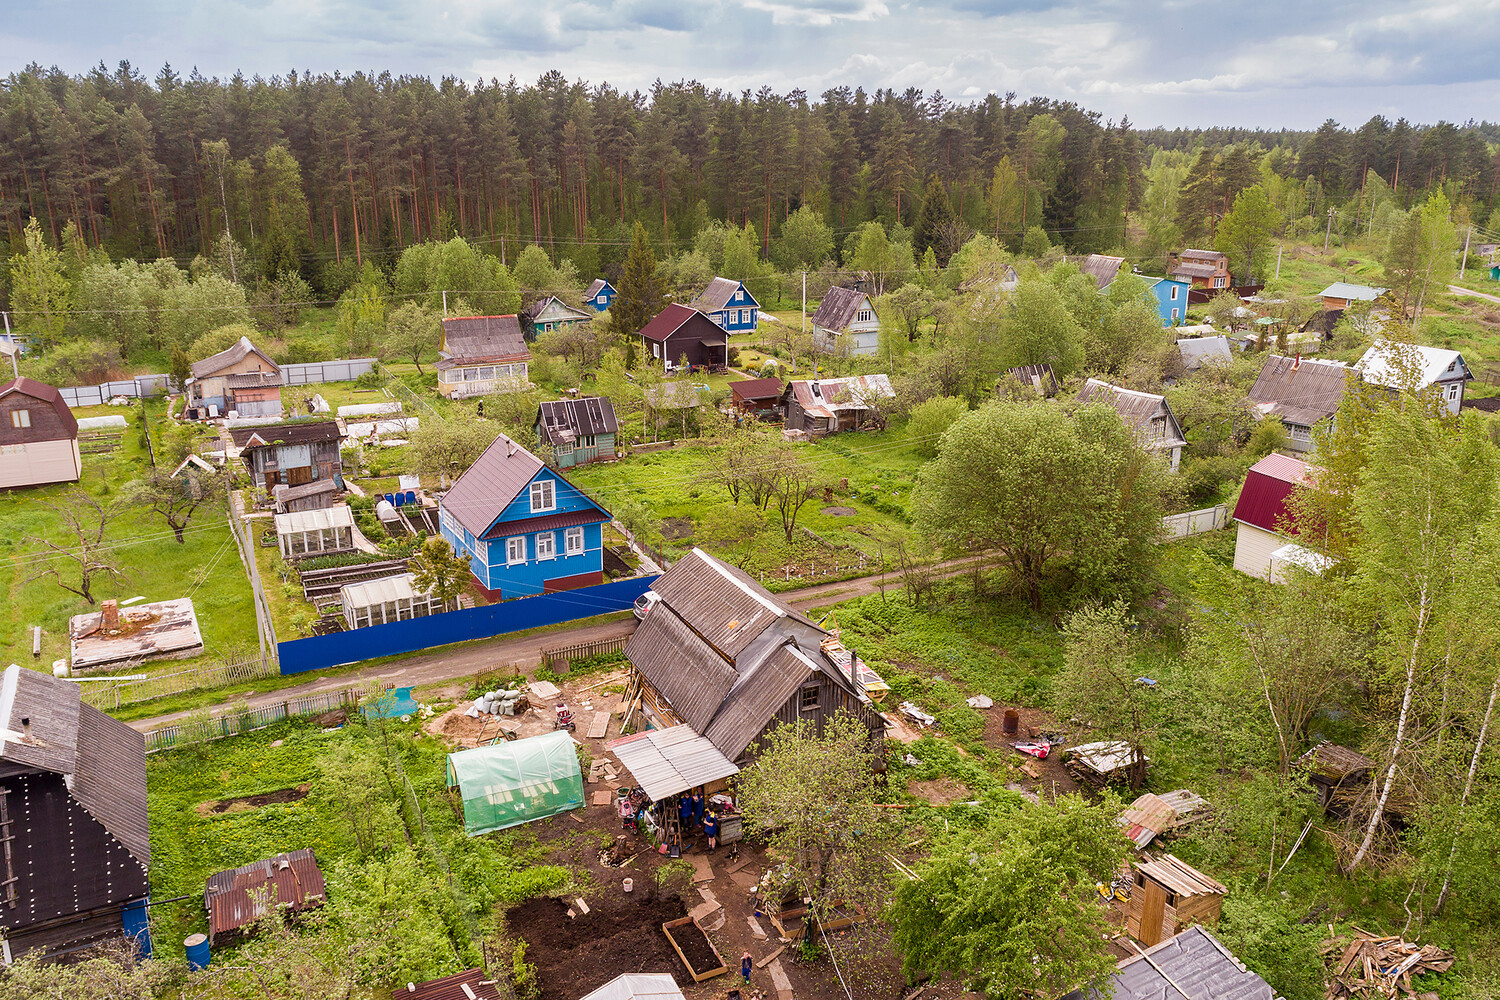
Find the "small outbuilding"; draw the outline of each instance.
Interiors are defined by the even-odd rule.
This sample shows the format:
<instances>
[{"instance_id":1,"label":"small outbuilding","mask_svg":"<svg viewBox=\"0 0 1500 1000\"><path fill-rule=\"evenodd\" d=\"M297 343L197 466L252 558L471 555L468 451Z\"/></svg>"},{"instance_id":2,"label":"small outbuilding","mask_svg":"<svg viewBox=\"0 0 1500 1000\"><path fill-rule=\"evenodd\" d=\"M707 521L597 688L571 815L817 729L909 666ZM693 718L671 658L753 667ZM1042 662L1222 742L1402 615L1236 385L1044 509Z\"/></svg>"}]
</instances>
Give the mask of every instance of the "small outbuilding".
<instances>
[{"instance_id":1,"label":"small outbuilding","mask_svg":"<svg viewBox=\"0 0 1500 1000\"><path fill-rule=\"evenodd\" d=\"M1173 855L1165 854L1155 860L1134 864L1134 883L1127 912L1126 931L1148 948L1178 934L1190 924L1215 925L1219 919L1223 897L1228 893L1227 887L1193 868Z\"/></svg>"},{"instance_id":2,"label":"small outbuilding","mask_svg":"<svg viewBox=\"0 0 1500 1000\"><path fill-rule=\"evenodd\" d=\"M1278 995L1266 981L1250 970L1208 931L1197 925L1173 937L1117 963L1116 970L1099 991L1068 993L1062 1000L1253 1000L1274 1000Z\"/></svg>"},{"instance_id":3,"label":"small outbuilding","mask_svg":"<svg viewBox=\"0 0 1500 1000\"><path fill-rule=\"evenodd\" d=\"M341 588L340 595L346 626L352 629L438 614L447 609L429 592L419 592L415 584L415 574L406 573L382 578L348 584Z\"/></svg>"},{"instance_id":4,"label":"small outbuilding","mask_svg":"<svg viewBox=\"0 0 1500 1000\"><path fill-rule=\"evenodd\" d=\"M447 786L456 790L462 804L465 831L470 837L504 829L576 809L584 805L581 768L570 732L562 730L518 740L451 753L447 759Z\"/></svg>"},{"instance_id":5,"label":"small outbuilding","mask_svg":"<svg viewBox=\"0 0 1500 1000\"><path fill-rule=\"evenodd\" d=\"M541 402L533 427L539 441L552 447L553 463L557 468L567 468L595 461L614 459L619 428L617 418L610 399L597 396Z\"/></svg>"},{"instance_id":6,"label":"small outbuilding","mask_svg":"<svg viewBox=\"0 0 1500 1000\"><path fill-rule=\"evenodd\" d=\"M18 377L0 386L0 488L23 487L63 482L75 482L81 477L81 459L78 438L80 424L57 388L25 377Z\"/></svg>"},{"instance_id":7,"label":"small outbuilding","mask_svg":"<svg viewBox=\"0 0 1500 1000\"><path fill-rule=\"evenodd\" d=\"M582 1000L685 1000L672 975L665 973L627 973L618 976L598 989L586 995Z\"/></svg>"},{"instance_id":8,"label":"small outbuilding","mask_svg":"<svg viewBox=\"0 0 1500 1000\"><path fill-rule=\"evenodd\" d=\"M786 430L803 432L812 438L832 433L854 430L864 425L885 399L895 399L896 393L889 377L883 373L840 378L790 381L782 393L781 402L784 409Z\"/></svg>"},{"instance_id":9,"label":"small outbuilding","mask_svg":"<svg viewBox=\"0 0 1500 1000\"><path fill-rule=\"evenodd\" d=\"M503 1000L495 979L490 977L482 968L473 968L441 978L420 983L409 983L390 992L391 1000Z\"/></svg>"},{"instance_id":10,"label":"small outbuilding","mask_svg":"<svg viewBox=\"0 0 1500 1000\"><path fill-rule=\"evenodd\" d=\"M1276 584L1285 581L1286 566L1297 565L1314 572L1321 572L1326 565L1326 558L1292 542L1298 531L1294 522L1295 504L1289 504L1293 496L1307 481L1312 467L1300 460L1273 453L1258 461L1249 470L1232 515L1237 530L1234 569Z\"/></svg>"},{"instance_id":11,"label":"small outbuilding","mask_svg":"<svg viewBox=\"0 0 1500 1000\"><path fill-rule=\"evenodd\" d=\"M1361 787L1370 780L1376 763L1358 752L1325 740L1320 742L1298 760L1298 764L1308 768L1308 779L1318 793L1320 805L1327 811L1340 789Z\"/></svg>"},{"instance_id":12,"label":"small outbuilding","mask_svg":"<svg viewBox=\"0 0 1500 1000\"><path fill-rule=\"evenodd\" d=\"M234 869L219 872L207 880L205 898L210 942L213 946L245 936L267 912L280 909L289 916L324 905L326 897L325 880L311 849L299 849Z\"/></svg>"},{"instance_id":13,"label":"small outbuilding","mask_svg":"<svg viewBox=\"0 0 1500 1000\"><path fill-rule=\"evenodd\" d=\"M322 479L297 486L277 485L273 491L278 513L287 513L331 508L336 490L335 483L330 479Z\"/></svg>"},{"instance_id":14,"label":"small outbuilding","mask_svg":"<svg viewBox=\"0 0 1500 1000\"><path fill-rule=\"evenodd\" d=\"M779 402L783 389L781 378L773 377L764 378L736 381L729 384L732 405L740 413L759 417L766 416L774 417L780 415L780 406Z\"/></svg>"},{"instance_id":15,"label":"small outbuilding","mask_svg":"<svg viewBox=\"0 0 1500 1000\"><path fill-rule=\"evenodd\" d=\"M1233 353L1226 335L1220 334L1190 337L1178 339L1176 344L1184 369L1188 372L1195 372L1201 369L1205 363L1227 365L1233 360Z\"/></svg>"},{"instance_id":16,"label":"small outbuilding","mask_svg":"<svg viewBox=\"0 0 1500 1000\"><path fill-rule=\"evenodd\" d=\"M353 534L354 524L352 511L345 504L317 509L295 511L274 515L279 549L285 559L298 558L354 550Z\"/></svg>"}]
</instances>

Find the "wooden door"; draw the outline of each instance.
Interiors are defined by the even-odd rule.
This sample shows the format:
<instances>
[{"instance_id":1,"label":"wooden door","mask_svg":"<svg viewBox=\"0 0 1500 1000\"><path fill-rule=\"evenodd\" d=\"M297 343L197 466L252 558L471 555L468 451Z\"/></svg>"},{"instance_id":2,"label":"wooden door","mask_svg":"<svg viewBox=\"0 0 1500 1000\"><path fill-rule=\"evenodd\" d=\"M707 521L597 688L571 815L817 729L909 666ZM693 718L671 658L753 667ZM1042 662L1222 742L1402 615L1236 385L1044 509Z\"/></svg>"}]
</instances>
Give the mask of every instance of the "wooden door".
<instances>
[{"instance_id":1,"label":"wooden door","mask_svg":"<svg viewBox=\"0 0 1500 1000\"><path fill-rule=\"evenodd\" d=\"M313 478L312 474L313 470L309 467L294 467L286 470L287 484L290 486L298 486L311 482Z\"/></svg>"},{"instance_id":2,"label":"wooden door","mask_svg":"<svg viewBox=\"0 0 1500 1000\"><path fill-rule=\"evenodd\" d=\"M1141 944L1147 947L1153 946L1162 940L1162 932L1166 903L1166 890L1147 877L1144 887L1138 886L1135 891L1142 893L1142 905L1138 938Z\"/></svg>"}]
</instances>

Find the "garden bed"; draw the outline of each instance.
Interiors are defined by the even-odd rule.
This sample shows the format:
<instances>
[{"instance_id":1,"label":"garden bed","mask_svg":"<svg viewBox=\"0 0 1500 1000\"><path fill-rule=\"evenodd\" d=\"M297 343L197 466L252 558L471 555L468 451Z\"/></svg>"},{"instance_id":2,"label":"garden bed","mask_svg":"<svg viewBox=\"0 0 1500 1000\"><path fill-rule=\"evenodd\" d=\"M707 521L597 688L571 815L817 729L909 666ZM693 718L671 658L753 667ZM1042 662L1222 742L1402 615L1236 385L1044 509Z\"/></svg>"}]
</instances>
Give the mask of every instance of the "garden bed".
<instances>
[{"instance_id":1,"label":"garden bed","mask_svg":"<svg viewBox=\"0 0 1500 1000\"><path fill-rule=\"evenodd\" d=\"M703 929L689 915L661 924L662 931L690 972L694 981L699 982L724 974L729 970Z\"/></svg>"},{"instance_id":2,"label":"garden bed","mask_svg":"<svg viewBox=\"0 0 1500 1000\"><path fill-rule=\"evenodd\" d=\"M535 966L540 993L539 1000L576 1000L624 973L648 973L669 970L680 985L692 985L694 979L659 929L663 923L685 917L685 907L676 897L660 899L639 885L636 893L627 895L612 885L600 895L585 898L591 910L586 914L562 899L536 898L510 910L506 916L507 931L527 943L526 960Z\"/></svg>"}]
</instances>

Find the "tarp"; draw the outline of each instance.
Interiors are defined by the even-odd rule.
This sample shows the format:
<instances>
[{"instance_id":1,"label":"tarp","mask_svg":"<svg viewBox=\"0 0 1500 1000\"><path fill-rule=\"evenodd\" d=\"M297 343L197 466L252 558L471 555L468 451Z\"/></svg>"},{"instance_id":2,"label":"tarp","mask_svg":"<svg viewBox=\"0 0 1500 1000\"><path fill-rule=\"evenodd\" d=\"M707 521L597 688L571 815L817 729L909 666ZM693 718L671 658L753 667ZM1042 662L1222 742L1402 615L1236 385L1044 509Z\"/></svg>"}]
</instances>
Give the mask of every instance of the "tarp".
<instances>
[{"instance_id":1,"label":"tarp","mask_svg":"<svg viewBox=\"0 0 1500 1000\"><path fill-rule=\"evenodd\" d=\"M447 786L458 788L463 803L464 827L469 836L500 830L575 809L584 805L582 775L573 740L566 729L520 740L457 752L447 757Z\"/></svg>"}]
</instances>

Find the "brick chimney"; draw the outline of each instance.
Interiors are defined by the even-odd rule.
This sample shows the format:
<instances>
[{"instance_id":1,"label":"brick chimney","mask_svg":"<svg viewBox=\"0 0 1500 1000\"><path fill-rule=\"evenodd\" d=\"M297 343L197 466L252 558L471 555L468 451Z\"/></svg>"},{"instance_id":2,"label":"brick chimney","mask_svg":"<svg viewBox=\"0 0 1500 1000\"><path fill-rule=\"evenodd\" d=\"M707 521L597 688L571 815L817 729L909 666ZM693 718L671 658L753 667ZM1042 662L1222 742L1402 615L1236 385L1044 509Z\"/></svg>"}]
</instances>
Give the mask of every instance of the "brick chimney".
<instances>
[{"instance_id":1,"label":"brick chimney","mask_svg":"<svg viewBox=\"0 0 1500 1000\"><path fill-rule=\"evenodd\" d=\"M1295 371L1300 368L1300 364L1301 358L1299 351L1295 356L1293 365L1291 370Z\"/></svg>"},{"instance_id":2,"label":"brick chimney","mask_svg":"<svg viewBox=\"0 0 1500 1000\"><path fill-rule=\"evenodd\" d=\"M101 604L102 627L106 629L118 629L119 623L118 602L114 599L106 599Z\"/></svg>"}]
</instances>

